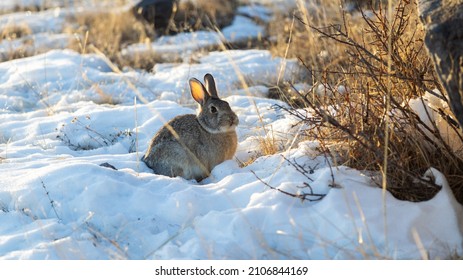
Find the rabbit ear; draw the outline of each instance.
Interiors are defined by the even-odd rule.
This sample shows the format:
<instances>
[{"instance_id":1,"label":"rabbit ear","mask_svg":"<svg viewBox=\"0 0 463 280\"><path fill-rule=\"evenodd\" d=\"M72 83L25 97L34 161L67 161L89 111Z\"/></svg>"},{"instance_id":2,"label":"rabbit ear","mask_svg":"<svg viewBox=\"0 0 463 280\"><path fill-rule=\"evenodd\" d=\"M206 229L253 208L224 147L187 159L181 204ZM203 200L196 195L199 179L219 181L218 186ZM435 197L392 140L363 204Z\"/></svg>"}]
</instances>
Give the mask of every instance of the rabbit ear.
<instances>
[{"instance_id":1,"label":"rabbit ear","mask_svg":"<svg viewBox=\"0 0 463 280\"><path fill-rule=\"evenodd\" d=\"M216 86L215 81L212 75L208 73L204 76L205 86L209 94L213 97L219 98L218 97L218 95Z\"/></svg>"},{"instance_id":2,"label":"rabbit ear","mask_svg":"<svg viewBox=\"0 0 463 280\"><path fill-rule=\"evenodd\" d=\"M203 105L209 97L208 93L207 93L206 89L200 81L194 78L191 78L189 81L190 88L192 97L193 97L195 101L199 103L201 105Z\"/></svg>"}]
</instances>

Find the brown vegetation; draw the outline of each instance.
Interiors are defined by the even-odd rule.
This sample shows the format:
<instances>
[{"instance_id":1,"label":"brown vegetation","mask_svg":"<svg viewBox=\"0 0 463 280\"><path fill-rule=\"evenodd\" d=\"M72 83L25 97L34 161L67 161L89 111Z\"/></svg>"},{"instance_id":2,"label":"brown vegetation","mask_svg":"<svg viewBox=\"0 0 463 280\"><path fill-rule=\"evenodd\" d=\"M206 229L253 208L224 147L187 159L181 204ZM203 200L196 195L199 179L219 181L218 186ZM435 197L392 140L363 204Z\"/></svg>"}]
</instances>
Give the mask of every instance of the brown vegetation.
<instances>
[{"instance_id":1,"label":"brown vegetation","mask_svg":"<svg viewBox=\"0 0 463 280\"><path fill-rule=\"evenodd\" d=\"M302 104L320 117L321 121L315 123L293 109L289 111L311 125L312 129L307 132L307 136L319 138L326 152L336 156L340 162L361 170L378 171L380 175L372 177L381 187L385 187L398 198L416 201L430 199L439 189L431 178L422 178L427 168L434 167L445 174L459 201L463 203L463 140L462 133L449 109L447 98L432 90L441 88L423 43L423 29L416 15L416 6L412 1L404 0L390 1L394 6L380 5L375 9L359 13L348 14L338 9L335 17L325 18L319 15L334 14L336 7L329 1L318 0L316 7L324 7L318 13L308 12L311 7L303 4L307 1L299 1L299 10L291 17L287 17L283 29L273 28L279 38L273 50L277 54L297 57L310 73L307 82L314 85L312 90L300 93L293 89L292 93L298 100L297 104ZM411 107L423 107L424 117ZM440 105L426 107L428 103ZM427 120L429 116L434 116L432 121ZM291 84L284 89L291 89Z\"/></svg>"},{"instance_id":2,"label":"brown vegetation","mask_svg":"<svg viewBox=\"0 0 463 280\"><path fill-rule=\"evenodd\" d=\"M149 43L153 41L158 37L162 35L180 32L188 32L203 29L216 29L230 24L233 18L235 10L238 4L236 0L223 2L213 1L205 1L199 0L194 3L182 1L175 13L173 21L166 30L154 30L151 24L139 19L130 11L122 13L118 11L103 13L93 13L81 14L69 21L77 23L77 29L72 25L66 32L78 34L81 39L78 43L72 46L73 49L82 52L90 52L97 50L105 55L114 63L120 67L127 66L149 70L158 62L155 58L148 55L141 57L125 57L121 55L121 50L128 45L136 43Z\"/></svg>"}]
</instances>

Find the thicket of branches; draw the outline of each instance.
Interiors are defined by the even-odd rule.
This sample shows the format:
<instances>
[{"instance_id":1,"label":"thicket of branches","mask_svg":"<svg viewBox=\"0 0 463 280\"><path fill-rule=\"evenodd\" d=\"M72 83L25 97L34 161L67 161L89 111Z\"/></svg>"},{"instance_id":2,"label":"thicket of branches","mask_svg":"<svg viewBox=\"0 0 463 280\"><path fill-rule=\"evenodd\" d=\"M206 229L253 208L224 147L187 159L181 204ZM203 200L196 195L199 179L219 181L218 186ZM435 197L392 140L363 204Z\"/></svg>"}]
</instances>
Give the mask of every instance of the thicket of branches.
<instances>
[{"instance_id":1,"label":"thicket of branches","mask_svg":"<svg viewBox=\"0 0 463 280\"><path fill-rule=\"evenodd\" d=\"M301 92L289 85L290 93L297 102L292 102L297 106L302 105L319 117L319 122L307 117L303 110L289 109L290 113L313 127L306 132L308 137L319 139L326 152L331 154L344 164L363 170L376 171L372 177L379 186L385 187L397 198L415 201L429 200L440 188L435 185L432 178L422 178L425 171L432 166L445 174L459 201L463 203L463 138L461 130L450 111L446 97L441 94L439 83L423 42L424 32L416 15L415 2L408 0L391 1L393 5L382 4L350 14L341 11L337 23L316 20L306 10L305 1L299 1L300 8L288 22L291 26L291 38L286 38L288 44L303 45L303 39L320 40L326 49L338 52L334 59L323 61L319 55L307 55L307 48L293 48L290 54L298 58L312 75L308 78L314 86L310 91Z\"/></svg>"}]
</instances>

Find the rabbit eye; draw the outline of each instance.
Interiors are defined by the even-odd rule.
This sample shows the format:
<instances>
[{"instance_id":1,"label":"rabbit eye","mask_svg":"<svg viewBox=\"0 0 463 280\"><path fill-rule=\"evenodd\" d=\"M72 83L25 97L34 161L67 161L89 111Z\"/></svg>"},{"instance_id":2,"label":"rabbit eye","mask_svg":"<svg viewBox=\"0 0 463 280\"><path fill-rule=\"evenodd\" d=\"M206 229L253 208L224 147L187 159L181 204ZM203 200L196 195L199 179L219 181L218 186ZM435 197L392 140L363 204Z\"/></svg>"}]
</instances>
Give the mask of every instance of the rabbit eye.
<instances>
[{"instance_id":1,"label":"rabbit eye","mask_svg":"<svg viewBox=\"0 0 463 280\"><path fill-rule=\"evenodd\" d=\"M217 108L215 106L211 106L210 109L211 113L217 113Z\"/></svg>"}]
</instances>

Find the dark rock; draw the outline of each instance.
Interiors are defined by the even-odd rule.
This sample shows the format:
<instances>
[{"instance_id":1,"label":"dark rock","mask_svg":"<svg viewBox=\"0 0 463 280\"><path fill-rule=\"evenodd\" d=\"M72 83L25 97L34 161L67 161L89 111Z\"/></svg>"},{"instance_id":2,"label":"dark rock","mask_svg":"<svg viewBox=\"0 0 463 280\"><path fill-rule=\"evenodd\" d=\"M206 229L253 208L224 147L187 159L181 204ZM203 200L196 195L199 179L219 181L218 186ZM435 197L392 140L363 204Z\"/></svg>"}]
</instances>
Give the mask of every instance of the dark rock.
<instances>
[{"instance_id":1,"label":"dark rock","mask_svg":"<svg viewBox=\"0 0 463 280\"><path fill-rule=\"evenodd\" d=\"M418 0L418 9L420 18L426 28L425 44L432 58L441 83L443 86L449 99L451 108L461 127L463 127L463 0Z\"/></svg>"},{"instance_id":2,"label":"dark rock","mask_svg":"<svg viewBox=\"0 0 463 280\"><path fill-rule=\"evenodd\" d=\"M116 168L112 165L106 162L101 164L100 165L100 166L108 168L115 170L117 170L117 168Z\"/></svg>"},{"instance_id":3,"label":"dark rock","mask_svg":"<svg viewBox=\"0 0 463 280\"><path fill-rule=\"evenodd\" d=\"M143 19L149 23L152 24L155 30L164 30L168 28L170 22L173 17L176 10L178 4L178 0L143 0L134 6L133 11L136 16Z\"/></svg>"}]
</instances>

